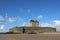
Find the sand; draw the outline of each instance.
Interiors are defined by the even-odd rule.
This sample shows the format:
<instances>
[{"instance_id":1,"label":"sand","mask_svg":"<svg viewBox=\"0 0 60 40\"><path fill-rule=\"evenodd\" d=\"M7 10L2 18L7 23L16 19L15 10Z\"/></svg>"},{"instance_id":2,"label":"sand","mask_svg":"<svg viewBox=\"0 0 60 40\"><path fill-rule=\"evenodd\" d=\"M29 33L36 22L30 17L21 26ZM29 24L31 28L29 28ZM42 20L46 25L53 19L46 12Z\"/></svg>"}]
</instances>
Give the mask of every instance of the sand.
<instances>
[{"instance_id":1,"label":"sand","mask_svg":"<svg viewBox=\"0 0 60 40\"><path fill-rule=\"evenodd\" d=\"M60 34L0 34L0 40L60 40Z\"/></svg>"}]
</instances>

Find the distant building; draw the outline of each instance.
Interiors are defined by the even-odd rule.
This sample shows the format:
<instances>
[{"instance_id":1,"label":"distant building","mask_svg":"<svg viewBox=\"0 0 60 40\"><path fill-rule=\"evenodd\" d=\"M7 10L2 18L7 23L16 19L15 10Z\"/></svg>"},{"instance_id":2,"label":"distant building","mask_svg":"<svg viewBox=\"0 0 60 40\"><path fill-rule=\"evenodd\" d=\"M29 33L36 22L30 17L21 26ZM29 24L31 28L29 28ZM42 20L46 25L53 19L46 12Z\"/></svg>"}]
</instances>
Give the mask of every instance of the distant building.
<instances>
[{"instance_id":1,"label":"distant building","mask_svg":"<svg viewBox=\"0 0 60 40\"><path fill-rule=\"evenodd\" d=\"M30 26L37 27L39 26L39 22L36 20L30 20Z\"/></svg>"}]
</instances>

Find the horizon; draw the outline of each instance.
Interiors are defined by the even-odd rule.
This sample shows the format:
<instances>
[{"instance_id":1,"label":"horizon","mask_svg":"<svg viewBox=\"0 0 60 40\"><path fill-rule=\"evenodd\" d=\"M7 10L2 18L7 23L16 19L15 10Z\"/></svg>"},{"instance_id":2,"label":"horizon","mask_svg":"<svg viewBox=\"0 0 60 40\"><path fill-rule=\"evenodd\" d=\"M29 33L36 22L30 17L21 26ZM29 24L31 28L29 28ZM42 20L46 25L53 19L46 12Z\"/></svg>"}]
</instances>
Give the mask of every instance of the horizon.
<instances>
[{"instance_id":1,"label":"horizon","mask_svg":"<svg viewBox=\"0 0 60 40\"><path fill-rule=\"evenodd\" d=\"M29 20L32 20L30 19L34 20L38 20L39 22L39 26L45 27L47 27L45 26L50 27L48 26L56 28L58 32L59 30L60 32L60 0L0 0L0 32L5 32L9 30L9 28L11 28L15 26L28 26L29 24Z\"/></svg>"}]
</instances>

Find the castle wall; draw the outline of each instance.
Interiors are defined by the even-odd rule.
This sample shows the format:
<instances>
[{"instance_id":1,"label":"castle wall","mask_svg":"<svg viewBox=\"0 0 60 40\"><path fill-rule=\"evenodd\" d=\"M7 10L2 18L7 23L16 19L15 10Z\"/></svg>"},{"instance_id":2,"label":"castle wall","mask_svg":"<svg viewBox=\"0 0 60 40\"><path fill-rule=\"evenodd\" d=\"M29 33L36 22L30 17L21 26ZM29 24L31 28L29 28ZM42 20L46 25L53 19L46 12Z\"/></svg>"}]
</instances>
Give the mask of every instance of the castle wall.
<instances>
[{"instance_id":1,"label":"castle wall","mask_svg":"<svg viewBox=\"0 0 60 40\"><path fill-rule=\"evenodd\" d=\"M25 33L38 32L36 33L47 32L56 32L56 29L55 28L43 27L24 27L25 29ZM10 29L10 33L11 31L12 29L12 32L17 33L23 33L23 27L18 27L20 28L14 28Z\"/></svg>"},{"instance_id":2,"label":"castle wall","mask_svg":"<svg viewBox=\"0 0 60 40\"><path fill-rule=\"evenodd\" d=\"M35 31L39 31L39 27L26 27L25 30L26 28L26 33L35 32Z\"/></svg>"},{"instance_id":3,"label":"castle wall","mask_svg":"<svg viewBox=\"0 0 60 40\"><path fill-rule=\"evenodd\" d=\"M39 31L40 32L56 32L56 29L55 28L43 27L44 28L41 27Z\"/></svg>"},{"instance_id":4,"label":"castle wall","mask_svg":"<svg viewBox=\"0 0 60 40\"><path fill-rule=\"evenodd\" d=\"M9 29L9 32L18 33L22 33L23 29L22 27L18 28L13 28Z\"/></svg>"}]
</instances>

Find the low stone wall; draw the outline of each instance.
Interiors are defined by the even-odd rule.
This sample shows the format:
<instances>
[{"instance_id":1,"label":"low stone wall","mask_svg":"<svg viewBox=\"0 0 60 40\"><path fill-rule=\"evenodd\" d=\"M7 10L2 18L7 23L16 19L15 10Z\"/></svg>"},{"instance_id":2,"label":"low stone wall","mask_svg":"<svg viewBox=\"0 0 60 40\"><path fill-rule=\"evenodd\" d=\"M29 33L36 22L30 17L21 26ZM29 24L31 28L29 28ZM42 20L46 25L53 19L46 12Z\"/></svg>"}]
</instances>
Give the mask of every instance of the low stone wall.
<instances>
[{"instance_id":1,"label":"low stone wall","mask_svg":"<svg viewBox=\"0 0 60 40\"><path fill-rule=\"evenodd\" d=\"M42 32L56 32L56 28L45 27L41 27L39 31Z\"/></svg>"},{"instance_id":2,"label":"low stone wall","mask_svg":"<svg viewBox=\"0 0 60 40\"><path fill-rule=\"evenodd\" d=\"M13 28L9 29L9 32L18 33L22 33L23 29L23 27L19 27L21 28Z\"/></svg>"},{"instance_id":3,"label":"low stone wall","mask_svg":"<svg viewBox=\"0 0 60 40\"><path fill-rule=\"evenodd\" d=\"M32 33L30 32L34 33L38 33L49 32L56 32L56 28L46 27L19 27L17 28L11 28L9 31L9 32L20 33L22 34L23 32L24 31L24 33ZM25 30L22 29L24 28Z\"/></svg>"}]
</instances>

